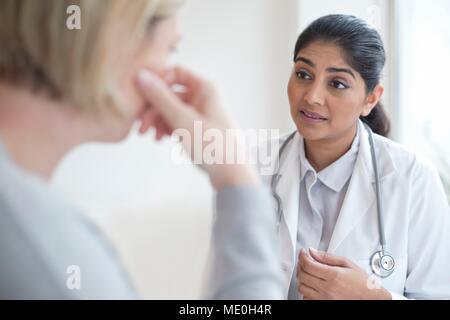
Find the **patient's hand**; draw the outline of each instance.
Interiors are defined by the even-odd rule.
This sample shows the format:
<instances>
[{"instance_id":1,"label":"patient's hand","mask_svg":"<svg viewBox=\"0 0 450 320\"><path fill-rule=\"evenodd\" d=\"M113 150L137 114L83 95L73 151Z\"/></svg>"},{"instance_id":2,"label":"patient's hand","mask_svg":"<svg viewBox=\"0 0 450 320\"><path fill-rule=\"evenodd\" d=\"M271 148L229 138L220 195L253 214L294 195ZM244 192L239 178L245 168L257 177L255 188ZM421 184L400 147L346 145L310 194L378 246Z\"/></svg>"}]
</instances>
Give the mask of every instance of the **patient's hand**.
<instances>
[{"instance_id":1,"label":"patient's hand","mask_svg":"<svg viewBox=\"0 0 450 320\"><path fill-rule=\"evenodd\" d=\"M297 273L298 289L300 294L302 294L305 300L322 300L337 299L341 300L360 299L391 299L390 293L385 289L380 286L377 288L371 288L369 277L365 271L349 260L344 257L337 256L324 252L315 251L310 249L308 253L302 249L299 255L299 260Z\"/></svg>"},{"instance_id":2,"label":"patient's hand","mask_svg":"<svg viewBox=\"0 0 450 320\"><path fill-rule=\"evenodd\" d=\"M171 134L178 129L183 129L188 131L192 137L191 141L182 141L186 150L190 155L192 159L201 159L206 145L202 144L200 148L196 148L193 139L199 139L203 140L203 136L194 138L194 133L199 134L194 129L195 122L201 123L203 131L214 128L219 130L225 138L225 130L235 128L230 116L223 107L214 86L194 73L180 67L176 67L162 78L145 69L140 72L138 82L142 93L148 104L148 109L144 114L142 119L141 134L151 127L155 127L157 131L157 139ZM209 174L213 186L217 189L228 186L249 185L256 185L260 183L255 170L248 165L238 164L207 164L203 163L199 165ZM175 85L184 89L176 93L171 89ZM223 150L224 157L227 150Z\"/></svg>"},{"instance_id":3,"label":"patient's hand","mask_svg":"<svg viewBox=\"0 0 450 320\"><path fill-rule=\"evenodd\" d=\"M148 78L144 81L150 81L152 87L142 88L147 84L140 82L144 95L148 100L149 104L147 109L142 116L142 124L140 130L141 133L145 133L149 128L154 127L156 128L161 137L165 135L170 135L174 129L181 128L188 128L189 125L193 125L193 120L201 120L206 121L211 126L214 121L214 127L232 128L233 126L230 116L225 112L214 86L206 80L186 69L180 67L176 67L167 71L160 77L146 69L140 71L143 78ZM172 91L174 84L182 87L185 91ZM163 124L165 130L158 130L163 128Z\"/></svg>"}]
</instances>

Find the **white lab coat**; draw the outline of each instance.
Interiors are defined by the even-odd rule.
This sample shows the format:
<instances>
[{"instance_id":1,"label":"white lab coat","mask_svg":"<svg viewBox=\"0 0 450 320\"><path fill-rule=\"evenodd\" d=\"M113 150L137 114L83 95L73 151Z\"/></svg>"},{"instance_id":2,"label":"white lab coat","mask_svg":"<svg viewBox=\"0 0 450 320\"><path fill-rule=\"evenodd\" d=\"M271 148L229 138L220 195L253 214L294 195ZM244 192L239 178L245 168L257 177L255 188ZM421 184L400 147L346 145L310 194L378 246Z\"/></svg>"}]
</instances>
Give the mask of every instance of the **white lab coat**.
<instances>
[{"instance_id":1,"label":"white lab coat","mask_svg":"<svg viewBox=\"0 0 450 320\"><path fill-rule=\"evenodd\" d=\"M390 291L394 299L407 298L450 298L450 208L436 170L427 162L398 144L381 136L373 134L380 180L387 251L395 258L395 270L388 278L380 279L383 287ZM375 181L367 132L359 121L361 137L358 156L345 198L329 244L328 252L350 259L371 274L369 262L371 255L380 248L376 204ZM295 267L299 206L299 147L303 145L302 137L297 133L286 148L283 154L279 170L281 177L277 187L277 193L282 199L283 213L279 227L279 238L281 265L284 272L287 298L290 281ZM270 175L262 177L270 185Z\"/></svg>"}]
</instances>

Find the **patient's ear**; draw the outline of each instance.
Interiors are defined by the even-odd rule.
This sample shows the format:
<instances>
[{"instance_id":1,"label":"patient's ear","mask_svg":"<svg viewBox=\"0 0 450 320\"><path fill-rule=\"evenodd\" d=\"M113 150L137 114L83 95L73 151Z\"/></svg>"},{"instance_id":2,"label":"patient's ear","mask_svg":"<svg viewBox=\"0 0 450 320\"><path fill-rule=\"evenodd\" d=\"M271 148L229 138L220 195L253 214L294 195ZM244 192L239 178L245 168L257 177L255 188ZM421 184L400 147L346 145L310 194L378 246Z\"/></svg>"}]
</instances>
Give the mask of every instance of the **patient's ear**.
<instances>
[{"instance_id":1,"label":"patient's ear","mask_svg":"<svg viewBox=\"0 0 450 320\"><path fill-rule=\"evenodd\" d=\"M364 107L363 108L361 115L365 117L369 115L372 110L379 102L384 92L384 88L385 87L380 84L378 84L373 90L372 92L367 95Z\"/></svg>"}]
</instances>

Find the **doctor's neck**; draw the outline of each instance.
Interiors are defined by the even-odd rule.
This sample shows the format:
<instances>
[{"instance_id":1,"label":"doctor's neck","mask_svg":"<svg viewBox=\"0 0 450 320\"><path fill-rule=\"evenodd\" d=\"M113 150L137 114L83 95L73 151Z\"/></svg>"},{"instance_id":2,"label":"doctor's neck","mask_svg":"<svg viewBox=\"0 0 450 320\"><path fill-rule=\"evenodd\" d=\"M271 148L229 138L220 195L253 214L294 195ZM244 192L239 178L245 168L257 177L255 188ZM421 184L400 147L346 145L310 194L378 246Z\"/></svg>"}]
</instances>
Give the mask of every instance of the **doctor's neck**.
<instances>
[{"instance_id":1,"label":"doctor's neck","mask_svg":"<svg viewBox=\"0 0 450 320\"><path fill-rule=\"evenodd\" d=\"M72 109L60 102L51 100L46 96L0 82L0 141L6 149L11 159L18 165L24 169L48 180L65 154L78 144L88 140L86 131L81 122Z\"/></svg>"},{"instance_id":2,"label":"doctor's neck","mask_svg":"<svg viewBox=\"0 0 450 320\"><path fill-rule=\"evenodd\" d=\"M345 154L350 149L357 132L357 123L352 128L341 135L332 139L308 140L304 139L305 155L313 168L318 172L324 169L333 163Z\"/></svg>"}]
</instances>

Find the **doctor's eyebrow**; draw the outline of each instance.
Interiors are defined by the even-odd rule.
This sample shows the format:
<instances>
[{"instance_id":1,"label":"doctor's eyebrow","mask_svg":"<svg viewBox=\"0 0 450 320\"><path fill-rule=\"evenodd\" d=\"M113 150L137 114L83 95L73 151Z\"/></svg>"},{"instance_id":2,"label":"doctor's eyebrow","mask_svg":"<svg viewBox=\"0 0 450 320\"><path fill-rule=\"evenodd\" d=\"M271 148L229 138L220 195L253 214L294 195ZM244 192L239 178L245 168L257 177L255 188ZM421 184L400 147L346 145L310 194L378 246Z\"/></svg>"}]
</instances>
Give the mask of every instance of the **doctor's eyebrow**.
<instances>
[{"instance_id":1,"label":"doctor's eyebrow","mask_svg":"<svg viewBox=\"0 0 450 320\"><path fill-rule=\"evenodd\" d=\"M350 69L346 68L342 68L330 67L331 68L327 68L326 70L331 73L337 73L342 72L350 74L354 79L356 79L354 74Z\"/></svg>"},{"instance_id":2,"label":"doctor's eyebrow","mask_svg":"<svg viewBox=\"0 0 450 320\"><path fill-rule=\"evenodd\" d=\"M315 64L310 60L306 58L299 56L297 56L294 61L296 63L300 61L303 62L312 67L315 67Z\"/></svg>"},{"instance_id":3,"label":"doctor's eyebrow","mask_svg":"<svg viewBox=\"0 0 450 320\"><path fill-rule=\"evenodd\" d=\"M325 70L328 72L333 73L337 73L342 72L350 74L355 80L356 78L354 74L351 69L346 68L330 67ZM300 56L297 56L294 62L296 63L300 61L314 68L315 66L315 64L310 60L304 57Z\"/></svg>"}]
</instances>

